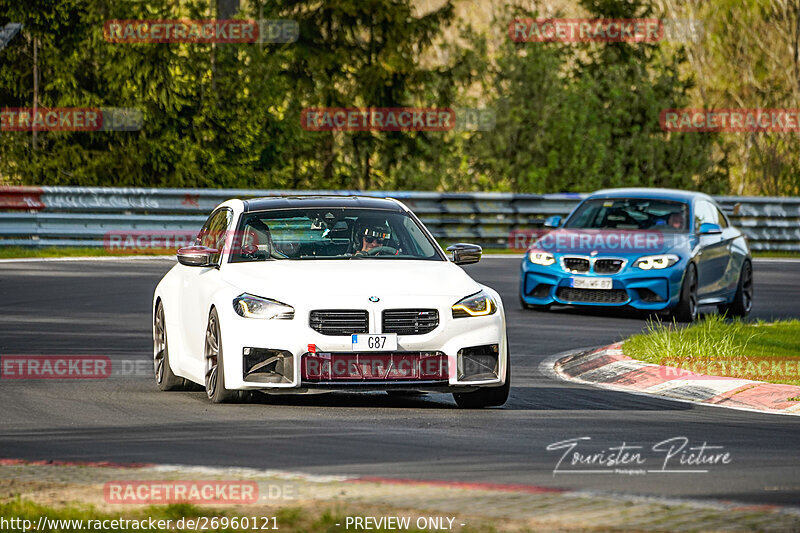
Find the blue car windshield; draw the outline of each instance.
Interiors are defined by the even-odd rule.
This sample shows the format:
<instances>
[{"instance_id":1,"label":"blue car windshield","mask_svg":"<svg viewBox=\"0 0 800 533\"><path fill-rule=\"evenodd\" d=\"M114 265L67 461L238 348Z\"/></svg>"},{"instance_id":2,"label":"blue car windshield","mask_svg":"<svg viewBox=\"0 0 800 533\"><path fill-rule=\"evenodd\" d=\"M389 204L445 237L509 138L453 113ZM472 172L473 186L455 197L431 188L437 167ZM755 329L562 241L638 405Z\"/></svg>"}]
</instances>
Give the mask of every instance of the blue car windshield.
<instances>
[{"instance_id":1,"label":"blue car windshield","mask_svg":"<svg viewBox=\"0 0 800 533\"><path fill-rule=\"evenodd\" d=\"M598 198L585 201L567 220L564 227L571 229L603 229L636 230L656 230L670 232L688 232L688 205L682 202L659 199L629 198Z\"/></svg>"}]
</instances>

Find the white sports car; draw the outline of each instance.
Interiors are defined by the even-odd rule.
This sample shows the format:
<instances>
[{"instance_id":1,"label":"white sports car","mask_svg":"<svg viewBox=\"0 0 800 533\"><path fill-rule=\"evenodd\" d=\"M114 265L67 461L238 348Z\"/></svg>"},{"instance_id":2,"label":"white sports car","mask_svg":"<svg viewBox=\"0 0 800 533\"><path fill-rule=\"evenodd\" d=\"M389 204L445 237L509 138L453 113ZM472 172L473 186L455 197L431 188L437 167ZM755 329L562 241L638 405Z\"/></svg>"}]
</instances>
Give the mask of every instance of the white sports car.
<instances>
[{"instance_id":1,"label":"white sports car","mask_svg":"<svg viewBox=\"0 0 800 533\"><path fill-rule=\"evenodd\" d=\"M504 405L509 393L510 369L503 304L497 292L472 280L458 265L477 262L482 254L479 246L459 243L448 248L450 260L416 216L398 200L376 198L307 196L225 201L212 212L200 232L195 245L178 251L178 262L156 286L153 301L154 370L160 390L180 389L200 383L213 402L238 401L257 390L269 393L304 393L346 390L384 390L392 393L451 392L460 407L473 408Z\"/></svg>"}]
</instances>

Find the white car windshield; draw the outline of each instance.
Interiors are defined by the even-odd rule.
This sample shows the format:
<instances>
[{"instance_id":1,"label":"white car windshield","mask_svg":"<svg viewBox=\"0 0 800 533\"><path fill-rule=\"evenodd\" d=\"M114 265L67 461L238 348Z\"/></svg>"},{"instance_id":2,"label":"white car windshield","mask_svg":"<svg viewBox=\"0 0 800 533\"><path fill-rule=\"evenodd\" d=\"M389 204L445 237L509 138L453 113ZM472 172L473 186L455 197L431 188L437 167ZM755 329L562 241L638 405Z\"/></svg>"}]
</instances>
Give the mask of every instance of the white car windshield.
<instances>
[{"instance_id":1,"label":"white car windshield","mask_svg":"<svg viewBox=\"0 0 800 533\"><path fill-rule=\"evenodd\" d=\"M445 260L437 246L414 219L405 212L376 209L336 208L323 209L316 207L312 209L286 209L244 213L239 220L231 262L244 262L278 260L331 259L402 259Z\"/></svg>"}]
</instances>

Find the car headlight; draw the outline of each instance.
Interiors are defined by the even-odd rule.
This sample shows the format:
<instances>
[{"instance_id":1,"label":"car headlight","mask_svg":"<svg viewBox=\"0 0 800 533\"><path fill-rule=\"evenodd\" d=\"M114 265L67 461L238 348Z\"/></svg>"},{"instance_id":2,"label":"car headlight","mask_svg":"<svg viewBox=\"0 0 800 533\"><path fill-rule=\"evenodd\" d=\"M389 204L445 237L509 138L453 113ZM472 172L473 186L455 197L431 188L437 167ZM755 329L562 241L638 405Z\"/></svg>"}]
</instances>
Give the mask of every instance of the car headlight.
<instances>
[{"instance_id":1,"label":"car headlight","mask_svg":"<svg viewBox=\"0 0 800 533\"><path fill-rule=\"evenodd\" d=\"M238 315L248 318L273 319L283 319L290 320L294 318L294 308L281 302L244 293L234 299L233 304L234 309Z\"/></svg>"},{"instance_id":2,"label":"car headlight","mask_svg":"<svg viewBox=\"0 0 800 533\"><path fill-rule=\"evenodd\" d=\"M532 263L540 265L547 266L551 265L555 263L555 258L553 254L548 252L534 251L530 251L528 255L529 259Z\"/></svg>"},{"instance_id":3,"label":"car headlight","mask_svg":"<svg viewBox=\"0 0 800 533\"><path fill-rule=\"evenodd\" d=\"M677 255L671 254L663 254L659 255L645 256L638 259L634 262L633 266L644 270L657 269L663 269L673 265L681 259Z\"/></svg>"},{"instance_id":4,"label":"car headlight","mask_svg":"<svg viewBox=\"0 0 800 533\"><path fill-rule=\"evenodd\" d=\"M497 306L493 299L483 291L481 291L459 301L452 306L452 314L453 318L463 318L473 316L485 316L493 314L497 311Z\"/></svg>"}]
</instances>

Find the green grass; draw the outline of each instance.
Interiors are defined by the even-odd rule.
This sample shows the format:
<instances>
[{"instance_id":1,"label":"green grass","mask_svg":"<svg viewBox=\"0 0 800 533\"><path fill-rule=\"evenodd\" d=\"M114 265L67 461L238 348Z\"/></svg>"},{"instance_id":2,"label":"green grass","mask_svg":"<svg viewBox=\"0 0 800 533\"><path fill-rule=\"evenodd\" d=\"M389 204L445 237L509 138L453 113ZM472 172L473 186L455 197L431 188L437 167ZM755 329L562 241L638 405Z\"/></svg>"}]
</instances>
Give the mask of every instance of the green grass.
<instances>
[{"instance_id":1,"label":"green grass","mask_svg":"<svg viewBox=\"0 0 800 533\"><path fill-rule=\"evenodd\" d=\"M115 256L123 257L127 255L167 255L170 253L163 250L157 250L137 251L134 253L112 253L101 247L96 248L92 247L30 247L0 246L0 258L38 258L61 257L93 257L100 256L117 257Z\"/></svg>"},{"instance_id":2,"label":"green grass","mask_svg":"<svg viewBox=\"0 0 800 533\"><path fill-rule=\"evenodd\" d=\"M92 507L73 504L57 508L43 505L27 500L16 498L0 504L0 517L7 520L13 518L29 520L34 531L41 516L45 516L50 520L83 520L83 531L88 530L86 520L144 519L171 520L172 531L194 531L198 529L176 528L176 523L181 519L194 519L200 517L217 517L238 518L269 515L274 518L278 529L260 529L263 523L260 519L256 530L251 525L249 529L213 528L208 525L204 532L245 531L279 531L291 533L322 532L336 532L345 530L345 519L349 516L412 516L411 525L415 525L415 513L390 511L388 515L384 509L360 509L338 506L319 508L288 507L252 510L244 509L237 513L231 510L204 508L188 504L176 504L165 506L154 506L112 513L99 511ZM81 531L73 524L41 529L37 533L55 533ZM119 528L102 527L102 531L115 532L146 531L165 531L160 529ZM458 528L462 532L494 531L493 527L477 526ZM5 531L23 531L18 527L1 529ZM423 531L411 526L407 531L412 533ZM370 531L385 532L391 530L380 528Z\"/></svg>"},{"instance_id":3,"label":"green grass","mask_svg":"<svg viewBox=\"0 0 800 533\"><path fill-rule=\"evenodd\" d=\"M753 257L766 258L800 258L800 252L788 251L753 251L752 254Z\"/></svg>"},{"instance_id":4,"label":"green grass","mask_svg":"<svg viewBox=\"0 0 800 533\"><path fill-rule=\"evenodd\" d=\"M761 321L749 323L736 320L727 320L719 315L712 315L689 327L680 327L673 323L665 323L649 320L646 333L633 336L624 343L623 349L627 355L646 362L675 367L703 374L727 376L796 385L800 385L800 321L794 320L769 323Z\"/></svg>"},{"instance_id":5,"label":"green grass","mask_svg":"<svg viewBox=\"0 0 800 533\"><path fill-rule=\"evenodd\" d=\"M521 249L508 249L496 248L498 249L490 248L483 248L483 254L492 254L513 255L517 255L521 257L525 254L525 250Z\"/></svg>"}]
</instances>

